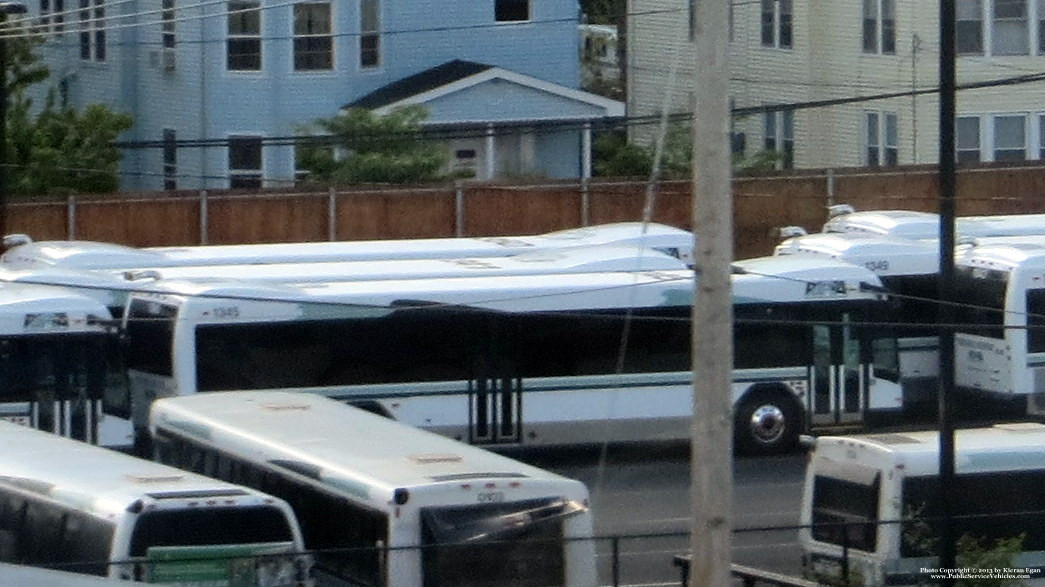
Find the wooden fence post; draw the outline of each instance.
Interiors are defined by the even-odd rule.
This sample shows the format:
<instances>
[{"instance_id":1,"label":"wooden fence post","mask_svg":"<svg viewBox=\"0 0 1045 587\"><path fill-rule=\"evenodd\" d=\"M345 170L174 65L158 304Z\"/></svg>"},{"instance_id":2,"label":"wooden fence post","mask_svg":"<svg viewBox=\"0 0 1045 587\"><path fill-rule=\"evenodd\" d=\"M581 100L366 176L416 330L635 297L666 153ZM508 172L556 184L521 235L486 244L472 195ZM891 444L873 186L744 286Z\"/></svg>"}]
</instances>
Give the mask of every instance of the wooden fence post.
<instances>
[{"instance_id":1,"label":"wooden fence post","mask_svg":"<svg viewBox=\"0 0 1045 587\"><path fill-rule=\"evenodd\" d=\"M331 186L328 190L328 241L336 241L338 236L337 231L337 218L336 195L335 189Z\"/></svg>"},{"instance_id":2,"label":"wooden fence post","mask_svg":"<svg viewBox=\"0 0 1045 587\"><path fill-rule=\"evenodd\" d=\"M208 215L208 194L207 190L202 190L199 192L200 212L199 218L200 226L200 244L204 245L208 244L209 237L208 232L208 226L209 222Z\"/></svg>"},{"instance_id":3,"label":"wooden fence post","mask_svg":"<svg viewBox=\"0 0 1045 587\"><path fill-rule=\"evenodd\" d=\"M582 177L581 182L581 208L580 212L581 222L581 226L588 226L590 223L590 178L586 177Z\"/></svg>"},{"instance_id":4,"label":"wooden fence post","mask_svg":"<svg viewBox=\"0 0 1045 587\"><path fill-rule=\"evenodd\" d=\"M464 204L463 183L459 180L455 182L455 235L458 237L464 237Z\"/></svg>"},{"instance_id":5,"label":"wooden fence post","mask_svg":"<svg viewBox=\"0 0 1045 587\"><path fill-rule=\"evenodd\" d=\"M74 195L69 195L67 199L67 234L68 240L76 240L76 201Z\"/></svg>"}]
</instances>

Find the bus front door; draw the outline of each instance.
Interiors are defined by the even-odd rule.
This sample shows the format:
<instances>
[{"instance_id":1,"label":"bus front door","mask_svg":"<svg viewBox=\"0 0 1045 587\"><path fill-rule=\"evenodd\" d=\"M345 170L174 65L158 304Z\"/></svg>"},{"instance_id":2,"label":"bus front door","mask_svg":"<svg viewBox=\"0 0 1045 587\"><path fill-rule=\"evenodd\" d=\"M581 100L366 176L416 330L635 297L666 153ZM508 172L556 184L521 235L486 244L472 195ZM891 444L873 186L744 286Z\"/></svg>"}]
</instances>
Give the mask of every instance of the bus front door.
<instances>
[{"instance_id":1,"label":"bus front door","mask_svg":"<svg viewBox=\"0 0 1045 587\"><path fill-rule=\"evenodd\" d=\"M813 330L813 378L809 409L814 427L860 423L866 408L866 395L867 366L861 363L860 340L849 323L849 314L843 314L840 324L826 325L814 325Z\"/></svg>"},{"instance_id":2,"label":"bus front door","mask_svg":"<svg viewBox=\"0 0 1045 587\"><path fill-rule=\"evenodd\" d=\"M469 426L469 442L473 444L506 444L519 443L521 439L521 417L522 400L520 379L508 376L494 378L486 377L473 379L469 385L469 403L470 407Z\"/></svg>"}]
</instances>

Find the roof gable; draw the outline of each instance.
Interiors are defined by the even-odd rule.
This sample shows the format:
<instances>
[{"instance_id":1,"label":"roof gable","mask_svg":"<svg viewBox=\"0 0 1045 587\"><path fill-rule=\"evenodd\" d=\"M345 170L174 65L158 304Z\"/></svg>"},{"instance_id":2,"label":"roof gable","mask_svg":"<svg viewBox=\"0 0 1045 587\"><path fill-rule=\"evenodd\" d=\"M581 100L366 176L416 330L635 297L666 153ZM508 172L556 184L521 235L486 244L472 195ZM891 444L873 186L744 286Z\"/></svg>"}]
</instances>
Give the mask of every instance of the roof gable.
<instances>
[{"instance_id":1,"label":"roof gable","mask_svg":"<svg viewBox=\"0 0 1045 587\"><path fill-rule=\"evenodd\" d=\"M454 60L402 79L385 86L347 105L346 108L359 107L370 109L379 114L384 114L398 107L416 104L425 105L434 105L441 100L473 94L481 87L488 89L491 82L509 82L501 87L500 93L507 99L519 99L522 95L542 96L550 101L573 104L573 109L547 108L548 114L536 118L555 119L571 118L587 119L624 115L624 106L621 102L497 67L468 61ZM500 116L477 118L503 120L512 118L499 111ZM467 121L476 121L476 116L467 116ZM571 110L575 113L563 115ZM437 123L446 121L432 120ZM534 116L531 111L527 116Z\"/></svg>"}]
</instances>

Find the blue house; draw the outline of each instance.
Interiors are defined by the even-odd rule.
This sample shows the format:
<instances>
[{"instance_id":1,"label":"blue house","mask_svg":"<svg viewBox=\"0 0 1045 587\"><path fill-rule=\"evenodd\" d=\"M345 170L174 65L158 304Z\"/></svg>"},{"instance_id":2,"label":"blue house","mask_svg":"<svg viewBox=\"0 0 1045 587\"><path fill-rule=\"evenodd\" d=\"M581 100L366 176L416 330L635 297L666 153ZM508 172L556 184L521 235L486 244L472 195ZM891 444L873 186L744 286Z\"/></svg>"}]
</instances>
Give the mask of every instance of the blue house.
<instances>
[{"instance_id":1,"label":"blue house","mask_svg":"<svg viewBox=\"0 0 1045 587\"><path fill-rule=\"evenodd\" d=\"M280 187L292 185L301 172L296 168L294 140L303 125L350 107L365 107L381 113L405 104L423 104L429 111L428 125L445 132L455 168L471 169L479 180L526 175L559 178L590 175L590 127L596 120L624 115L623 103L580 91L577 36L578 8L575 0L346 0L328 1L235 0L208 2L189 0L29 0L36 30L48 35L39 52L52 71L49 83L71 107L100 102L134 117L134 128L126 133L121 185L128 190Z\"/></svg>"}]
</instances>

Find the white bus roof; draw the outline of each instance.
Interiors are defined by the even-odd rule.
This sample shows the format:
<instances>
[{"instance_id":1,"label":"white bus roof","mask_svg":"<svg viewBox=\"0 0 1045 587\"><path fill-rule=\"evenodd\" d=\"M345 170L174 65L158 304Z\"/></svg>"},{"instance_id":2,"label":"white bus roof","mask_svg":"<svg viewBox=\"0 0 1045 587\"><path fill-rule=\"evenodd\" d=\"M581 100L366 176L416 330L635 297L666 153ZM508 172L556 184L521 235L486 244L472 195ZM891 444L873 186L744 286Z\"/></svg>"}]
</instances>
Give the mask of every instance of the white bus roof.
<instances>
[{"instance_id":1,"label":"white bus roof","mask_svg":"<svg viewBox=\"0 0 1045 587\"><path fill-rule=\"evenodd\" d=\"M0 444L5 448L0 453L0 484L16 486L66 504L76 509L103 518L124 513L131 504L141 500L147 505L159 496L178 497L179 493L187 498L210 492L218 492L243 499L274 499L262 493L107 449L16 424L0 421Z\"/></svg>"},{"instance_id":2,"label":"white bus roof","mask_svg":"<svg viewBox=\"0 0 1045 587\"><path fill-rule=\"evenodd\" d=\"M939 245L936 241L912 240L886 235L853 232L849 233L816 233L786 239L775 248L774 255L809 255L835 259L867 267L880 276L921 275L935 274L939 272Z\"/></svg>"},{"instance_id":3,"label":"white bus roof","mask_svg":"<svg viewBox=\"0 0 1045 587\"><path fill-rule=\"evenodd\" d=\"M13 268L55 266L83 269L122 269L200 265L254 264L424 258L509 256L536 249L559 248L608 244L629 244L652 248L677 250L680 257L686 260L692 259L693 235L688 231L656 223L625 222L565 230L540 235L463 238L319 242L137 248L90 241L52 241L30 242L12 247L0 257L0 264Z\"/></svg>"},{"instance_id":4,"label":"white bus roof","mask_svg":"<svg viewBox=\"0 0 1045 587\"><path fill-rule=\"evenodd\" d=\"M673 307L692 304L693 272L686 270L675 271L560 274L553 276L517 275L416 280L400 280L295 284L260 284L243 281L213 280L168 280L142 285L142 298L160 301L167 296L182 298L184 304L196 309L186 312L196 320L206 320L215 315L214 309L235 301L240 318L279 320L305 319L308 312L318 319L348 313L385 312L394 307L445 304L517 312L596 309ZM880 279L865 268L828 259L788 257L767 257L743 261L735 265L747 273L733 277L733 296L736 303L820 301L845 297L872 298L880 294L861 291L861 284L880 287ZM265 302L288 302L277 307Z\"/></svg>"},{"instance_id":5,"label":"white bus roof","mask_svg":"<svg viewBox=\"0 0 1045 587\"><path fill-rule=\"evenodd\" d=\"M0 335L65 333L102 331L105 327L98 321L107 321L113 317L103 304L88 296L77 293L66 288L16 283L0 283Z\"/></svg>"},{"instance_id":6,"label":"white bus roof","mask_svg":"<svg viewBox=\"0 0 1045 587\"><path fill-rule=\"evenodd\" d=\"M1025 242L1010 242L995 244L982 244L969 248L956 258L956 266L963 266L976 267L1006 272L1010 272L1018 268L1029 271L1040 271L1045 270L1045 243Z\"/></svg>"},{"instance_id":7,"label":"white bus roof","mask_svg":"<svg viewBox=\"0 0 1045 587\"><path fill-rule=\"evenodd\" d=\"M551 250L530 251L513 257L427 259L305 263L285 263L261 265L217 265L117 270L81 270L52 267L16 269L0 266L0 282L49 286L65 286L108 307L122 307L131 291L141 289L153 279L212 280L216 279L301 284L321 282L443 278L450 277L546 274L613 271L649 271L686 269L686 264L682 260L656 250L641 247L621 245L603 245Z\"/></svg>"},{"instance_id":8,"label":"white bus roof","mask_svg":"<svg viewBox=\"0 0 1045 587\"><path fill-rule=\"evenodd\" d=\"M686 269L686 264L682 260L654 249L627 245L598 245L564 249L551 249L532 251L509 257L492 257L409 259L307 263L281 263L262 265L217 265L147 269L139 273L146 276L150 270L155 277L163 279L188 279L206 277L294 283L404 279L417 279L490 275L516 275L576 272L674 270Z\"/></svg>"},{"instance_id":9,"label":"white bus roof","mask_svg":"<svg viewBox=\"0 0 1045 587\"><path fill-rule=\"evenodd\" d=\"M316 394L270 391L237 391L206 393L156 400L150 407L150 430L154 432L159 428L174 430L201 440L219 449L260 461L281 461L301 465L300 470L314 470L316 479L340 491L365 492L372 501L387 504L396 489L487 481L508 477L526 483L552 482L572 486L586 498L587 492L582 483L501 455L383 417Z\"/></svg>"},{"instance_id":10,"label":"white bus roof","mask_svg":"<svg viewBox=\"0 0 1045 587\"><path fill-rule=\"evenodd\" d=\"M1011 423L982 428L956 430L955 439L955 469L957 473L993 472L1010 470L1045 469L1045 425L1038 423ZM892 462L894 466L902 465L907 476L937 475L939 471L939 436L937 431L921 431L843 436L826 436L817 438L814 456L856 454L857 458L848 462L859 465L862 457L870 463Z\"/></svg>"},{"instance_id":11,"label":"white bus roof","mask_svg":"<svg viewBox=\"0 0 1045 587\"><path fill-rule=\"evenodd\" d=\"M876 211L858 211L833 217L824 226L822 232L848 233L852 232L888 235L908 239L939 239L939 214L905 210L878 210ZM1045 235L1045 214L1013 214L1005 215L964 216L955 219L955 231L957 236L966 238L1004 236L1033 235Z\"/></svg>"},{"instance_id":12,"label":"white bus roof","mask_svg":"<svg viewBox=\"0 0 1045 587\"><path fill-rule=\"evenodd\" d=\"M823 227L822 232L835 232L839 233L858 232L878 234L889 234L900 238L917 239L938 238L939 219L938 214L905 210L877 210L875 211L857 211L836 216L828 220Z\"/></svg>"}]
</instances>

